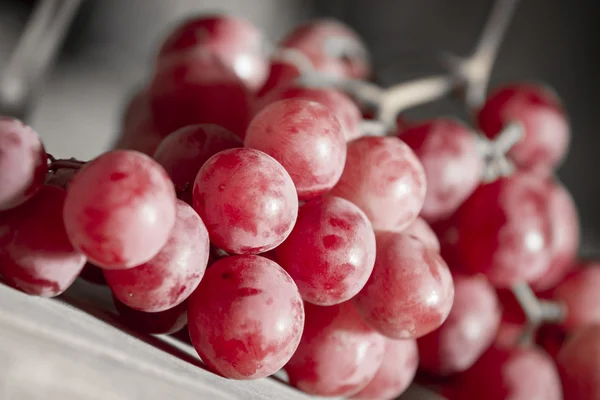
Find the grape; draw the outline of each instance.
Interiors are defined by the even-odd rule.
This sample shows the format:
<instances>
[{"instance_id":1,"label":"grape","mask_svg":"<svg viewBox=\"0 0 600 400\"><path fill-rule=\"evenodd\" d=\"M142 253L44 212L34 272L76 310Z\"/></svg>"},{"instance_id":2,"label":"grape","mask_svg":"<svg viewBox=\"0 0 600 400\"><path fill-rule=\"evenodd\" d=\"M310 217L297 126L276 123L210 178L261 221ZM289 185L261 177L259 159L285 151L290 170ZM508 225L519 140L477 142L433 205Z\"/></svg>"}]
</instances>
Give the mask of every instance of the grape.
<instances>
[{"instance_id":1,"label":"grape","mask_svg":"<svg viewBox=\"0 0 600 400\"><path fill-rule=\"evenodd\" d=\"M330 111L334 113L340 124L346 140L350 141L361 136L360 125L362 118L361 111L351 98L342 92L333 89L317 88L307 88L295 85L290 85L280 90L274 91L272 95L267 96L263 102L268 104L278 100L297 98L318 102L328 107Z\"/></svg>"},{"instance_id":2,"label":"grape","mask_svg":"<svg viewBox=\"0 0 600 400\"><path fill-rule=\"evenodd\" d=\"M420 240L425 246L436 251L436 252L440 252L440 243L435 233L431 227L424 219L418 217L411 223L406 228L397 231L416 238Z\"/></svg>"},{"instance_id":3,"label":"grape","mask_svg":"<svg viewBox=\"0 0 600 400\"><path fill-rule=\"evenodd\" d=\"M161 64L173 57L187 52L205 52L215 55L224 65L238 76L251 89L258 89L264 82L268 73L268 63L264 53L264 40L259 30L249 22L243 19L231 16L221 15L211 15L191 18L183 23L168 35L161 47L158 56L158 69L162 68Z\"/></svg>"},{"instance_id":4,"label":"grape","mask_svg":"<svg viewBox=\"0 0 600 400\"><path fill-rule=\"evenodd\" d=\"M570 330L574 330L580 327L593 324L600 323L600 292L598 289L600 286L600 264L594 263L577 270L572 275L568 277L553 290L553 298L562 302L566 308L566 319L563 323L564 327Z\"/></svg>"},{"instance_id":5,"label":"grape","mask_svg":"<svg viewBox=\"0 0 600 400\"><path fill-rule=\"evenodd\" d=\"M478 399L495 400L509 399L514 400L562 400L562 394L560 378L557 369L550 357L541 350L534 348L520 348L504 349L492 347L477 361L473 367L461 375L450 400Z\"/></svg>"},{"instance_id":6,"label":"grape","mask_svg":"<svg viewBox=\"0 0 600 400\"><path fill-rule=\"evenodd\" d=\"M509 287L521 281L529 282L541 276L547 269L549 265L551 235L548 208L548 191L545 185L534 176L520 172L479 187L457 212L455 224L456 233L455 247L463 266L472 273L483 273L495 287Z\"/></svg>"},{"instance_id":7,"label":"grape","mask_svg":"<svg viewBox=\"0 0 600 400\"><path fill-rule=\"evenodd\" d=\"M196 176L203 164L213 155L223 150L243 146L241 139L229 131L217 125L209 124L200 124L184 127L172 133L160 143L154 154L155 160L165 168L175 185L184 188L189 184L193 184ZM191 190L190 197L183 199L191 203Z\"/></svg>"},{"instance_id":8,"label":"grape","mask_svg":"<svg viewBox=\"0 0 600 400\"><path fill-rule=\"evenodd\" d=\"M368 324L385 336L395 339L406 339L420 337L438 328L448 316L453 303L454 291L451 274L443 260L438 253L422 244L418 239L396 232L376 232L376 259L373 272L363 289L353 299L359 312Z\"/></svg>"},{"instance_id":9,"label":"grape","mask_svg":"<svg viewBox=\"0 0 600 400\"><path fill-rule=\"evenodd\" d=\"M298 348L285 368L291 385L311 395L324 396L350 396L361 390L373 379L383 360L385 339L370 328L364 323L351 302L346 302L328 307L323 307L305 303L306 318L304 332Z\"/></svg>"},{"instance_id":10,"label":"grape","mask_svg":"<svg viewBox=\"0 0 600 400\"><path fill-rule=\"evenodd\" d=\"M533 282L532 287L537 290L546 290L555 286L572 270L575 263L579 246L579 221L577 209L573 199L567 189L559 183L551 181L548 185L549 189L549 208L551 229L550 246L550 265L545 273L538 278Z\"/></svg>"},{"instance_id":11,"label":"grape","mask_svg":"<svg viewBox=\"0 0 600 400\"><path fill-rule=\"evenodd\" d=\"M298 210L297 194L290 176L276 160L261 151L241 148L225 150L211 157L200 170L195 181L193 195L194 208L199 214L206 225L213 244L229 253L236 254L257 254L277 247L290 233L296 221Z\"/></svg>"},{"instance_id":12,"label":"grape","mask_svg":"<svg viewBox=\"0 0 600 400\"><path fill-rule=\"evenodd\" d=\"M207 265L209 253L209 242L208 233L201 219L191 207L178 199L176 211L176 220L168 241L154 258L146 263L127 270L106 270L104 274L108 285L116 297L126 305L134 309L146 312L158 312L173 308L185 300L196 289L204 274Z\"/></svg>"},{"instance_id":13,"label":"grape","mask_svg":"<svg viewBox=\"0 0 600 400\"><path fill-rule=\"evenodd\" d=\"M501 318L499 303L493 287L481 276L458 276L454 275L454 302L448 317L440 328L418 339L420 359L420 367L430 373L444 376L464 371L473 365L485 350L493 343Z\"/></svg>"},{"instance_id":14,"label":"grape","mask_svg":"<svg viewBox=\"0 0 600 400\"><path fill-rule=\"evenodd\" d=\"M556 361L559 352L563 346L567 338L567 334L563 328L556 324L543 324L538 330L536 334L536 344L542 348Z\"/></svg>"},{"instance_id":15,"label":"grape","mask_svg":"<svg viewBox=\"0 0 600 400\"><path fill-rule=\"evenodd\" d=\"M275 102L263 109L251 122L246 133L245 146L263 151L279 161L291 176L294 183L300 199L305 200L318 196L331 189L338 181L343 171L346 158L346 145L343 132L337 119L327 107L318 103L301 99L288 99Z\"/></svg>"},{"instance_id":16,"label":"grape","mask_svg":"<svg viewBox=\"0 0 600 400\"><path fill-rule=\"evenodd\" d=\"M117 150L102 155L85 165L75 176L68 191L64 211L64 221L68 235L75 248L82 252L95 264L106 269L126 269L145 263L155 256L167 241L175 222L176 208L174 186L161 166L149 157L135 151Z\"/></svg>"},{"instance_id":17,"label":"grape","mask_svg":"<svg viewBox=\"0 0 600 400\"><path fill-rule=\"evenodd\" d=\"M331 194L351 201L363 210L369 218L375 230L402 230L415 220L421 209L424 201L426 190L426 180L424 170L418 159L411 149L399 139L391 137L361 137L349 143L346 164L342 175L336 186L332 189Z\"/></svg>"},{"instance_id":18,"label":"grape","mask_svg":"<svg viewBox=\"0 0 600 400\"><path fill-rule=\"evenodd\" d=\"M170 58L169 63L164 65L154 76L150 88L150 103L156 125L162 133L167 134L184 126L203 123L214 123L232 131L242 138L250 118L250 95L244 84L215 57L204 53L190 53L185 55Z\"/></svg>"},{"instance_id":19,"label":"grape","mask_svg":"<svg viewBox=\"0 0 600 400\"><path fill-rule=\"evenodd\" d=\"M130 98L124 110L122 118L122 128L123 132L128 132L133 131L146 120L152 118L149 97L149 88L145 87L140 87Z\"/></svg>"},{"instance_id":20,"label":"grape","mask_svg":"<svg viewBox=\"0 0 600 400\"><path fill-rule=\"evenodd\" d=\"M33 198L19 207L0 214L0 274L8 284L17 288L29 294L47 297L57 296L67 289L76 278L86 262L85 256L74 249L68 239L62 219L63 209L66 194L64 190L51 186L42 186Z\"/></svg>"},{"instance_id":21,"label":"grape","mask_svg":"<svg viewBox=\"0 0 600 400\"><path fill-rule=\"evenodd\" d=\"M595 324L583 328L577 331L566 343L558 354L557 361L561 375L564 389L564 400L596 400L600 398L600 325Z\"/></svg>"},{"instance_id":22,"label":"grape","mask_svg":"<svg viewBox=\"0 0 600 400\"><path fill-rule=\"evenodd\" d=\"M477 121L480 127L488 137L493 138L498 135L507 123L516 122L523 124L524 130L524 138L512 147L508 154L519 166L529 169L550 169L556 167L567 153L570 139L570 131L566 114L556 94L545 87L533 84L512 84L498 89L491 94L477 116Z\"/></svg>"},{"instance_id":23,"label":"grape","mask_svg":"<svg viewBox=\"0 0 600 400\"><path fill-rule=\"evenodd\" d=\"M469 196L477 187L482 177L483 171L483 160L477 149L477 142L475 134L466 126L460 122L449 118L439 118L406 128L399 136L415 153L423 165L427 181L427 191L424 204L420 215L428 221L434 221L446 218L452 214Z\"/></svg>"},{"instance_id":24,"label":"grape","mask_svg":"<svg viewBox=\"0 0 600 400\"><path fill-rule=\"evenodd\" d=\"M292 48L300 51L309 58L316 70L325 74L340 77L356 78L360 79L367 78L371 73L366 47L356 33L349 27L340 22L332 20L315 20L299 26L291 32L281 41L280 46L287 48Z\"/></svg>"},{"instance_id":25,"label":"grape","mask_svg":"<svg viewBox=\"0 0 600 400\"><path fill-rule=\"evenodd\" d=\"M406 390L414 378L419 362L419 355L415 340L394 340L386 339L385 344L385 349L382 363L375 376L366 387L352 397L352 399L360 400L385 399L395 399Z\"/></svg>"},{"instance_id":26,"label":"grape","mask_svg":"<svg viewBox=\"0 0 600 400\"><path fill-rule=\"evenodd\" d=\"M268 77L266 81L257 94L258 99L262 99L276 89L284 86L301 76L301 74L298 68L294 65L283 60L277 60L275 59L271 61Z\"/></svg>"},{"instance_id":27,"label":"grape","mask_svg":"<svg viewBox=\"0 0 600 400\"><path fill-rule=\"evenodd\" d=\"M34 195L44 183L48 169L46 153L38 135L30 127L15 119L0 116L0 211L16 207L23 203Z\"/></svg>"},{"instance_id":28,"label":"grape","mask_svg":"<svg viewBox=\"0 0 600 400\"><path fill-rule=\"evenodd\" d=\"M141 332L153 334L171 334L179 331L185 327L187 323L187 313L188 303L185 301L170 309L159 312L150 313L136 310L131 308L120 302L117 298L113 296L113 302L118 313L124 323L131 328Z\"/></svg>"},{"instance_id":29,"label":"grape","mask_svg":"<svg viewBox=\"0 0 600 400\"><path fill-rule=\"evenodd\" d=\"M276 250L276 257L279 263L294 279L304 300L319 305L331 305L343 302L357 294L364 285L372 272L375 259L375 236L369 220L360 209L348 201L337 197L328 197L309 201L300 207L296 224L290 235Z\"/></svg>"},{"instance_id":30,"label":"grape","mask_svg":"<svg viewBox=\"0 0 600 400\"><path fill-rule=\"evenodd\" d=\"M188 319L191 340L202 360L213 370L226 377L236 379L257 379L273 374L287 363L300 342L304 324L304 311L302 301L296 286L290 276L275 263L265 258L257 256L231 256L218 261L207 270L204 279L189 300Z\"/></svg>"}]
</instances>

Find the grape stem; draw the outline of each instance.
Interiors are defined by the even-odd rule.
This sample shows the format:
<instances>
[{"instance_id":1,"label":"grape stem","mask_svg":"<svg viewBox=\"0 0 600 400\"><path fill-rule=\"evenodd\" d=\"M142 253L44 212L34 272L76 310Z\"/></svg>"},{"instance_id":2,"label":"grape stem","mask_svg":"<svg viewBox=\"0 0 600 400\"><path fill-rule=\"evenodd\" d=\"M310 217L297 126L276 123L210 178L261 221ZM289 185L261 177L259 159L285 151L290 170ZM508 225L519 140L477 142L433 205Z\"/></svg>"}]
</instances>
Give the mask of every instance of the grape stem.
<instances>
[{"instance_id":1,"label":"grape stem","mask_svg":"<svg viewBox=\"0 0 600 400\"><path fill-rule=\"evenodd\" d=\"M513 173L515 169L514 164L505 156L510 149L524 137L524 128L522 124L515 122L511 122L505 126L501 132L492 141L480 133L477 137L477 141L478 151L484 159L484 169L482 181L486 183L492 182L500 177L509 175Z\"/></svg>"},{"instance_id":2,"label":"grape stem","mask_svg":"<svg viewBox=\"0 0 600 400\"><path fill-rule=\"evenodd\" d=\"M47 154L49 162L48 169L51 171L56 171L60 169L80 169L87 162L76 160L75 158L65 159L57 159L53 156L51 154Z\"/></svg>"},{"instance_id":3,"label":"grape stem","mask_svg":"<svg viewBox=\"0 0 600 400\"><path fill-rule=\"evenodd\" d=\"M387 127L379 121L373 120L364 119L360 122L359 129L361 136L385 136L387 133Z\"/></svg>"},{"instance_id":4,"label":"grape stem","mask_svg":"<svg viewBox=\"0 0 600 400\"><path fill-rule=\"evenodd\" d=\"M524 282L516 283L511 290L526 316L527 321L517 342L522 345L528 345L533 343L535 335L539 327L545 322L555 323L564 320L566 313L564 308L560 303L538 299L534 292L528 284Z\"/></svg>"}]
</instances>

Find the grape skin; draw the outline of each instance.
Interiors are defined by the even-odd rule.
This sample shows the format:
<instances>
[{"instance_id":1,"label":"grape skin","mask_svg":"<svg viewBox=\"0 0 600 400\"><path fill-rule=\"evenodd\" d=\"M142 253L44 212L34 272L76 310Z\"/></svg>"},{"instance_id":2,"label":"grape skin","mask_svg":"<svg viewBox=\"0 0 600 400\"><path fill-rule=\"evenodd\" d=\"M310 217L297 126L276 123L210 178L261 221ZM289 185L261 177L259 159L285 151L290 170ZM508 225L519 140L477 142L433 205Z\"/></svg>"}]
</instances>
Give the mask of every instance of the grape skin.
<instances>
[{"instance_id":1,"label":"grape skin","mask_svg":"<svg viewBox=\"0 0 600 400\"><path fill-rule=\"evenodd\" d=\"M35 194L44 184L48 169L46 153L37 133L20 121L12 118L0 116L0 211L7 210L21 205Z\"/></svg>"},{"instance_id":2,"label":"grape skin","mask_svg":"<svg viewBox=\"0 0 600 400\"><path fill-rule=\"evenodd\" d=\"M159 312L154 312L150 313L136 310L129 307L113 296L113 302L122 322L126 325L137 331L152 334L171 334L181 330L187 325L187 315L188 303L185 301L170 309Z\"/></svg>"},{"instance_id":3,"label":"grape skin","mask_svg":"<svg viewBox=\"0 0 600 400\"><path fill-rule=\"evenodd\" d=\"M357 400L388 399L395 399L403 393L411 383L417 371L419 364L419 354L415 340L396 340L386 339L383 360L375 376L366 387L352 397L352 399Z\"/></svg>"},{"instance_id":4,"label":"grape skin","mask_svg":"<svg viewBox=\"0 0 600 400\"><path fill-rule=\"evenodd\" d=\"M17 288L29 294L47 297L54 297L65 291L78 276L86 262L85 256L75 250L68 239L62 219L63 207L65 202L66 192L62 189L51 186L42 186L33 198L19 207L0 214L0 274L8 284Z\"/></svg>"},{"instance_id":5,"label":"grape skin","mask_svg":"<svg viewBox=\"0 0 600 400\"><path fill-rule=\"evenodd\" d=\"M346 163L344 170L337 185L331 190L331 194L351 201L365 212L369 218L375 230L402 230L416 219L423 205L426 192L426 180L424 170L418 159L411 149L399 139L392 137L362 137L348 143Z\"/></svg>"},{"instance_id":6,"label":"grape skin","mask_svg":"<svg viewBox=\"0 0 600 400\"><path fill-rule=\"evenodd\" d=\"M286 272L274 262L259 256L231 256L219 260L208 269L203 280L189 300L188 321L191 340L196 350L204 362L214 371L228 378L245 380L258 379L273 374L287 363L300 342L304 324L304 310L302 300L295 284Z\"/></svg>"},{"instance_id":7,"label":"grape skin","mask_svg":"<svg viewBox=\"0 0 600 400\"><path fill-rule=\"evenodd\" d=\"M276 248L289 235L296 221L298 210L297 194L292 179L282 166L273 158L258 150L242 148L226 150L218 153L209 159L200 170L195 181L193 195L194 207L206 225L210 235L211 243L231 254L257 254Z\"/></svg>"},{"instance_id":8,"label":"grape skin","mask_svg":"<svg viewBox=\"0 0 600 400\"><path fill-rule=\"evenodd\" d=\"M103 272L108 285L116 297L127 306L140 311L149 312L159 312L173 308L189 297L199 284L203 276L207 265L209 253L209 242L208 233L201 219L191 207L182 201L177 200L176 221L168 240L157 255L145 264L125 270L107 270Z\"/></svg>"},{"instance_id":9,"label":"grape skin","mask_svg":"<svg viewBox=\"0 0 600 400\"><path fill-rule=\"evenodd\" d=\"M328 197L309 201L300 207L296 224L290 235L276 250L276 257L279 263L294 279L304 300L319 305L334 305L348 300L360 291L372 272L375 259L375 235L366 215L357 207L345 199L334 197Z\"/></svg>"},{"instance_id":10,"label":"grape skin","mask_svg":"<svg viewBox=\"0 0 600 400\"><path fill-rule=\"evenodd\" d=\"M594 324L580 329L567 341L558 354L557 361L561 375L564 389L564 400L596 400L600 398L600 325Z\"/></svg>"},{"instance_id":11,"label":"grape skin","mask_svg":"<svg viewBox=\"0 0 600 400\"><path fill-rule=\"evenodd\" d=\"M420 240L425 246L434 250L437 252L440 252L440 243L438 239L436 234L431 227L425 220L418 216L409 226L403 229L399 230L391 230L394 231L403 233L406 235L412 236Z\"/></svg>"},{"instance_id":12,"label":"grape skin","mask_svg":"<svg viewBox=\"0 0 600 400\"><path fill-rule=\"evenodd\" d=\"M353 395L362 389L373 379L383 360L385 343L385 339L366 325L356 311L351 301L328 307L323 307L305 303L306 318L304 332L298 348L285 368L291 385L311 395L344 397Z\"/></svg>"},{"instance_id":13,"label":"grape skin","mask_svg":"<svg viewBox=\"0 0 600 400\"><path fill-rule=\"evenodd\" d=\"M346 158L346 144L340 123L330 110L322 104L301 99L288 99L275 102L264 108L251 122L247 130L244 143L245 147L260 150L275 158L287 170L295 184L299 199L306 200L318 196L331 189L338 181L343 171Z\"/></svg>"},{"instance_id":14,"label":"grape skin","mask_svg":"<svg viewBox=\"0 0 600 400\"><path fill-rule=\"evenodd\" d=\"M367 323L383 335L393 339L407 339L420 337L438 328L446 319L452 307L454 295L452 277L448 268L439 254L423 245L418 239L400 233L376 231L376 259L373 272L363 289L353 299L359 313Z\"/></svg>"},{"instance_id":15,"label":"grape skin","mask_svg":"<svg viewBox=\"0 0 600 400\"><path fill-rule=\"evenodd\" d=\"M600 264L596 263L593 263L583 266L575 271L556 287L552 292L553 299L560 301L566 308L566 320L561 324L567 329L572 331L585 326L600 323L600 292L598 289L600 286Z\"/></svg>"},{"instance_id":16,"label":"grape skin","mask_svg":"<svg viewBox=\"0 0 600 400\"><path fill-rule=\"evenodd\" d=\"M464 371L473 365L481 355L494 341L501 319L500 306L494 288L480 275L471 277L454 275L454 302L448 318L438 329L418 339L420 359L420 367L430 373L445 376Z\"/></svg>"},{"instance_id":17,"label":"grape skin","mask_svg":"<svg viewBox=\"0 0 600 400\"><path fill-rule=\"evenodd\" d=\"M81 251L95 264L105 269L126 269L145 263L154 257L166 243L175 223L176 199L173 184L161 166L149 157L135 151L117 150L103 154L84 166L75 176L68 191L64 209L64 221L68 235L75 248Z\"/></svg>"}]
</instances>

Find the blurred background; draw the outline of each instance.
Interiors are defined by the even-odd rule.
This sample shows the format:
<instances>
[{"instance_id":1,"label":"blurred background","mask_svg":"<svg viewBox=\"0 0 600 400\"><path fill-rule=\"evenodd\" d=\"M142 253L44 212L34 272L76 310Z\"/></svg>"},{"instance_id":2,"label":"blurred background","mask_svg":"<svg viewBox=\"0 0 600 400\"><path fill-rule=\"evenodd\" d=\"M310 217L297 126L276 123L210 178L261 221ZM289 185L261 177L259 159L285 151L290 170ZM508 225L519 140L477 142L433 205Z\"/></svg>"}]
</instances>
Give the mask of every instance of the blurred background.
<instances>
[{"instance_id":1,"label":"blurred background","mask_svg":"<svg viewBox=\"0 0 600 400\"><path fill-rule=\"evenodd\" d=\"M222 11L245 17L262 29L270 40L276 41L296 23L315 17L335 17L348 23L362 36L370 49L381 82L387 85L442 70L433 56L445 50L465 56L475 43L493 0L327 0L85 0L79 9L55 65L37 96L29 122L41 135L50 153L60 157L92 158L111 146L118 132L122 109L132 91L147 79L154 50L168 29L191 13ZM545 82L554 87L562 99L570 116L573 136L570 155L558 173L573 195L580 210L583 234L582 253L587 256L600 255L600 181L595 174L600 168L600 138L597 121L598 51L600 38L596 34L599 5L596 1L522 0L505 39L492 75L491 86L506 82L528 80ZM0 0L0 74L37 1ZM415 117L452 114L465 118L464 112L453 103L445 101L422 107L409 113Z\"/></svg>"}]
</instances>

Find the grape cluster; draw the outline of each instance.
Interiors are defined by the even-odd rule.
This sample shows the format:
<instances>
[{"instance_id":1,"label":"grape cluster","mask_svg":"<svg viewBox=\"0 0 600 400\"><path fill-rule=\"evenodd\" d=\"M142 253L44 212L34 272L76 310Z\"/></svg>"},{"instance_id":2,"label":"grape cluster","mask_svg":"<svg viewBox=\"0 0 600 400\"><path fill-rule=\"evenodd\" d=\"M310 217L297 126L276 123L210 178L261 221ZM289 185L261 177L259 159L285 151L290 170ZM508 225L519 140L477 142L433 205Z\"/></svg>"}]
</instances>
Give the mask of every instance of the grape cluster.
<instances>
[{"instance_id":1,"label":"grape cluster","mask_svg":"<svg viewBox=\"0 0 600 400\"><path fill-rule=\"evenodd\" d=\"M0 275L4 283L34 296L60 296L79 275L90 276L100 268L124 323L147 333L174 333L187 325L191 342L207 367L224 377L241 380L264 378L284 368L292 386L312 395L351 397L355 399L391 399L401 394L416 377L452 399L557 399L588 400L600 398L600 264L578 260L579 224L574 200L552 173L566 154L570 134L566 113L554 92L535 84L511 84L497 90L475 111L474 125L446 117L414 122L403 117L395 127L380 125L358 92L338 89L369 80L371 69L365 45L351 29L335 21L315 21L296 27L268 56L260 31L245 20L228 16L194 17L171 31L154 60L152 79L131 99L124 116L121 135L114 149L88 162L58 160L47 154L37 133L16 119L0 117ZM376 133L365 126L385 127ZM319 80L333 85L310 85Z\"/></svg>"}]
</instances>

